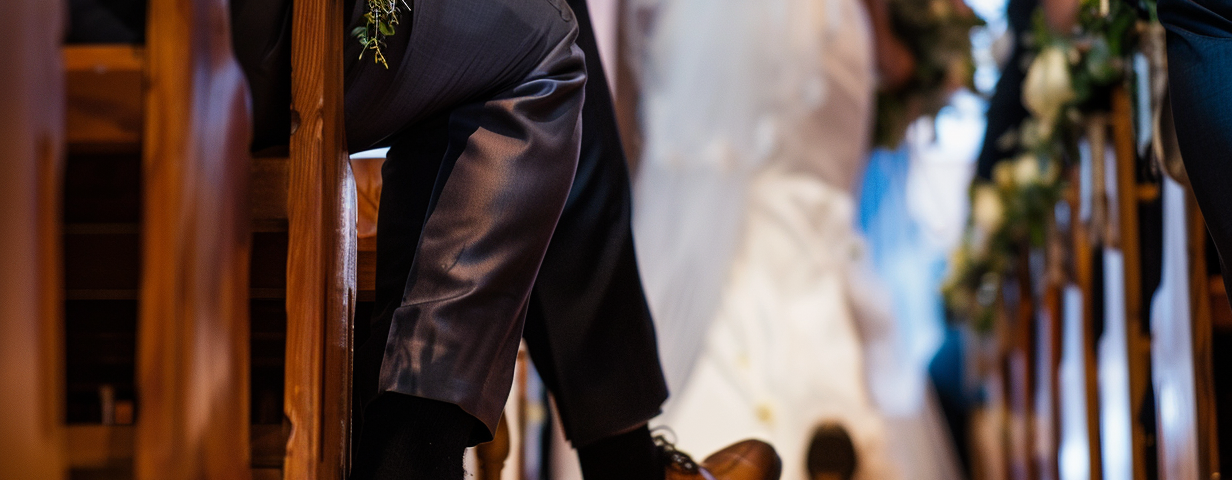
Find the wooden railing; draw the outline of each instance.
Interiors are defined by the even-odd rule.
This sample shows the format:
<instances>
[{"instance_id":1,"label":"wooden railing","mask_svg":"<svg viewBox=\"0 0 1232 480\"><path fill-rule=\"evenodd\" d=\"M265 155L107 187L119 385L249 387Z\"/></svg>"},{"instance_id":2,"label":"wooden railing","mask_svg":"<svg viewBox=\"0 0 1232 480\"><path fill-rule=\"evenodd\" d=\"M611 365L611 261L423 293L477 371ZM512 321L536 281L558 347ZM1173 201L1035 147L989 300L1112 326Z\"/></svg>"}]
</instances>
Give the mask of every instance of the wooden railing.
<instances>
[{"instance_id":1,"label":"wooden railing","mask_svg":"<svg viewBox=\"0 0 1232 480\"><path fill-rule=\"evenodd\" d=\"M1011 319L1000 340L999 369L1007 417L998 420L1008 434L1001 455L1005 464L979 465L978 471L989 478L1024 479L1057 478L1061 472L1062 414L1083 419L1087 448L1077 458L1071 450L1068 466L1087 470L1092 480L1105 478L1105 471L1126 471L1133 479L1216 478L1220 470L1216 394L1212 339L1215 332L1229 329L1232 318L1220 279L1207 273L1207 231L1190 192L1182 202L1183 245L1164 245L1167 249L1184 248L1184 285L1173 277L1169 286L1187 285L1188 314L1178 311L1159 317L1149 329L1151 300L1143 277L1144 259L1159 252L1143 251L1143 234L1177 235L1175 224L1154 225L1141 231L1141 212L1149 205L1177 208L1176 197L1163 198L1167 180L1143 178L1146 168L1136 153L1129 93L1124 87L1113 92L1112 110L1104 123L1095 123L1088 136L1106 136L1112 154L1107 192L1100 191L1076 169L1070 173L1065 219L1053 222L1057 243L1042 250L1045 263L1056 268L1031 269L1024 256L1022 270L1034 272L1018 280L1018 297L1026 299L1001 314ZM1060 379L1063 354L1081 364L1079 387L1085 400L1080 407L1063 404ZM1177 372L1192 372L1192 384L1180 396L1155 391L1158 384ZM1127 373L1125 390L1106 388L1104 374L1106 366ZM1099 222L1099 213L1083 218L1083 203L1098 211L1100 203L1108 205L1107 224ZM1152 333L1191 332L1191 337L1169 342L1157 342ZM1108 266L1098 259L1110 251L1118 254L1104 258L1120 264L1118 277L1108 277ZM1109 424L1123 426L1128 438L1107 438ZM1087 173L1098 170L1099 154L1083 157ZM1066 328L1067 310L1076 314L1081 328ZM1123 346L1113 345L1106 334L1123 331ZM1113 411L1102 408L1109 401L1129 406L1128 411ZM1125 356L1100 355L1100 347L1125 351ZM1128 450L1112 456L1108 446L1128 443ZM1167 465L1181 465L1195 476L1179 474ZM1091 142L1093 151L1105 142L1097 139ZM1065 288L1077 292L1066 300ZM1153 371L1153 364L1167 371Z\"/></svg>"},{"instance_id":2,"label":"wooden railing","mask_svg":"<svg viewBox=\"0 0 1232 480\"><path fill-rule=\"evenodd\" d=\"M0 237L0 254L6 259L3 286L17 281L24 289L4 290L2 344L23 357L5 356L0 371L15 389L2 389L4 438L24 447L0 452L0 478L63 478L69 469L103 469L105 478L175 479L180 478L346 478L349 424L350 330L356 296L355 195L346 156L342 124L342 16L338 0L296 0L296 36L293 47L296 125L289 156L252 159L248 152L250 125L245 80L231 52L226 0L170 0L150 2L146 45L66 46L61 49L58 29L47 26L45 2L20 0L21 15L5 15L5 35L23 47L20 58L0 57L10 67L2 77L23 102L4 109L28 118L2 126L27 142L6 142L4 173L3 222L9 232ZM104 412L104 424L63 426L63 304L65 297L82 301L119 301L138 306L134 365L137 411L134 426L132 401L119 421ZM140 167L122 184L107 187L138 190L140 213L124 223L76 224L62 233L61 199L80 193L65 189L60 175L64 150L84 155L140 156ZM250 425L249 300L284 299L286 320L285 425ZM124 238L120 243L141 246L132 254L116 251L88 271L102 281L61 280L61 237L74 232ZM249 259L254 232L287 242L262 252L287 255L282 260ZM285 279L267 272L270 265L285 265ZM99 271L100 265L120 266L124 272ZM9 436L10 420L25 425ZM250 275L250 262L263 268ZM251 289L249 278L262 280Z\"/></svg>"},{"instance_id":3,"label":"wooden railing","mask_svg":"<svg viewBox=\"0 0 1232 480\"><path fill-rule=\"evenodd\" d=\"M5 94L0 97L0 348L5 352L0 355L0 478L65 479L63 436L59 405L62 401L62 310L60 232L58 217L63 161L63 85L56 45L62 30L59 16L51 15L41 2L8 3L0 20L0 89Z\"/></svg>"},{"instance_id":4,"label":"wooden railing","mask_svg":"<svg viewBox=\"0 0 1232 480\"><path fill-rule=\"evenodd\" d=\"M142 148L143 166L142 266L138 329L137 403L134 478L144 480L219 478L250 479L249 422L249 380L248 266L250 247L248 196L250 125L246 82L230 46L229 12L226 0L172 0L150 2L145 68L147 84Z\"/></svg>"},{"instance_id":5,"label":"wooden railing","mask_svg":"<svg viewBox=\"0 0 1232 480\"><path fill-rule=\"evenodd\" d=\"M351 324L356 296L356 221L354 183L350 173L343 127L342 26L342 0L296 0L294 10L292 61L292 134L288 172L288 196L289 240L287 269L287 339L285 412L291 427L284 467L284 477L299 479L345 479L349 449L351 342Z\"/></svg>"}]
</instances>

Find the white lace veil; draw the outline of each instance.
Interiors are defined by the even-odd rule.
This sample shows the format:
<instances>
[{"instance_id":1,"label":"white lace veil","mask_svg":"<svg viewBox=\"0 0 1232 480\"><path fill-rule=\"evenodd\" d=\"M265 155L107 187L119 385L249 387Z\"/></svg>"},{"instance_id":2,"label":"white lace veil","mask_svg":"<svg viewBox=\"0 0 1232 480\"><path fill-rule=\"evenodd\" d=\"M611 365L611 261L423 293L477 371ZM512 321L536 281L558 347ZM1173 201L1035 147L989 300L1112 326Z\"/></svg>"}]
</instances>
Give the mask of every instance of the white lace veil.
<instances>
[{"instance_id":1,"label":"white lace veil","mask_svg":"<svg viewBox=\"0 0 1232 480\"><path fill-rule=\"evenodd\" d=\"M820 105L825 88L822 66L824 0L630 0L629 14L637 17L625 24L636 31L628 35L640 57L631 62L639 72L643 96L641 117L646 138L645 160L682 166L745 170L753 168L773 153L782 125Z\"/></svg>"},{"instance_id":2,"label":"white lace veil","mask_svg":"<svg viewBox=\"0 0 1232 480\"><path fill-rule=\"evenodd\" d=\"M819 107L826 93L822 57L827 0L626 0L626 47L642 91L640 115L645 144L635 189L635 236L648 298L656 319L661 355L670 386L677 391L689 373L705 340L736 247L745 210L744 195L751 178L781 146L781 137L800 117Z\"/></svg>"}]
</instances>

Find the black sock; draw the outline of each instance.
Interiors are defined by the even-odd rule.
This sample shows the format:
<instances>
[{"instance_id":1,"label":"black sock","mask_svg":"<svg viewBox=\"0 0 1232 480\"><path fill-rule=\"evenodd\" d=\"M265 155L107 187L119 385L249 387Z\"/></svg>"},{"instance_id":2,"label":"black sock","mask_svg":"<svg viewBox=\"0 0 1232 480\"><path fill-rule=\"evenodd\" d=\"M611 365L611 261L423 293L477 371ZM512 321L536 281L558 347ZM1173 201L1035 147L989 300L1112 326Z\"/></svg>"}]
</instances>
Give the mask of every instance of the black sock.
<instances>
[{"instance_id":1,"label":"black sock","mask_svg":"<svg viewBox=\"0 0 1232 480\"><path fill-rule=\"evenodd\" d=\"M365 421L350 480L385 480L404 479L427 480L462 480L464 476L463 455L477 421L455 405L439 401L386 392L373 401L365 411Z\"/></svg>"},{"instance_id":2,"label":"black sock","mask_svg":"<svg viewBox=\"0 0 1232 480\"><path fill-rule=\"evenodd\" d=\"M665 475L665 467L646 425L630 432L614 436L580 448L578 452L582 470L585 480L663 480Z\"/></svg>"}]
</instances>

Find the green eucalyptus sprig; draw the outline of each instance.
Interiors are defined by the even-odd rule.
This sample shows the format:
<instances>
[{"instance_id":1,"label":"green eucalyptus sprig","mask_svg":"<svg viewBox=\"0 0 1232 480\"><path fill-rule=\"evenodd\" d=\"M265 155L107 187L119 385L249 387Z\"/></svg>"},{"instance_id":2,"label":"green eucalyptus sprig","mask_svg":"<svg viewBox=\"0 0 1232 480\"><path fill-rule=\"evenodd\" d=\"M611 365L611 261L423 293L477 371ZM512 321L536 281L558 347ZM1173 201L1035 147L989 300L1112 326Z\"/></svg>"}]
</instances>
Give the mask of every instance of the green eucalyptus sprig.
<instances>
[{"instance_id":1,"label":"green eucalyptus sprig","mask_svg":"<svg viewBox=\"0 0 1232 480\"><path fill-rule=\"evenodd\" d=\"M385 39L395 35L401 12L400 6L405 8L408 13L412 8L402 0L367 0L368 12L363 15L366 21L365 26L357 27L351 32L365 48L361 50L360 59L369 50L373 51L374 61L388 68L388 64L382 50L385 45Z\"/></svg>"}]
</instances>

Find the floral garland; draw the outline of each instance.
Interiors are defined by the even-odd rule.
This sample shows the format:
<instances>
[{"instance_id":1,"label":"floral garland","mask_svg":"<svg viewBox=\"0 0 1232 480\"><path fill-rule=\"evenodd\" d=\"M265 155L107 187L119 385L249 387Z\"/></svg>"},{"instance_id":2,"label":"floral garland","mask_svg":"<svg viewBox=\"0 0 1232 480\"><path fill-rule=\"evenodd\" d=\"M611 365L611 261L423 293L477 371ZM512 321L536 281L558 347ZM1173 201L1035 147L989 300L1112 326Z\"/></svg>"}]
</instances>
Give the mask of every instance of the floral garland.
<instances>
[{"instance_id":1,"label":"floral garland","mask_svg":"<svg viewBox=\"0 0 1232 480\"><path fill-rule=\"evenodd\" d=\"M401 12L399 5L405 7L407 12L411 12L411 7L402 0L367 0L368 12L363 15L366 21L364 26L357 27L350 32L365 48L361 50L360 59L369 50L373 51L374 62L382 65L388 70L388 64L382 52L386 38L395 35Z\"/></svg>"},{"instance_id":2,"label":"floral garland","mask_svg":"<svg viewBox=\"0 0 1232 480\"><path fill-rule=\"evenodd\" d=\"M1044 246L1051 227L1052 215L1065 187L1062 173L1078 156L1078 143L1091 117L1107 109L1111 87L1126 80L1125 58L1136 39L1137 11L1127 3L1107 0L1081 0L1076 32L1069 36L1053 35L1044 23L1042 12L1036 12L1034 37L1029 39L1037 51L1028 69L1023 88L1023 104L1032 115L1020 125L1015 139L1022 153L1015 159L1003 161L994 167L993 181L976 180L971 187L971 216L959 247L952 253L948 276L942 288L946 303L956 319L971 324L977 332L988 333L994 329L997 309L1006 280L1017 273L1028 250ZM1153 17L1154 9L1147 6Z\"/></svg>"},{"instance_id":3,"label":"floral garland","mask_svg":"<svg viewBox=\"0 0 1232 480\"><path fill-rule=\"evenodd\" d=\"M889 0L888 4L891 21L895 34L905 40L917 62L915 72L907 85L897 90L878 93L876 125L874 131L875 145L895 149L902 141L910 124L924 116L935 117L941 109L949 103L951 95L961 87L973 88L974 63L970 35L972 28L985 24L964 5L956 5L953 0Z\"/></svg>"}]
</instances>

